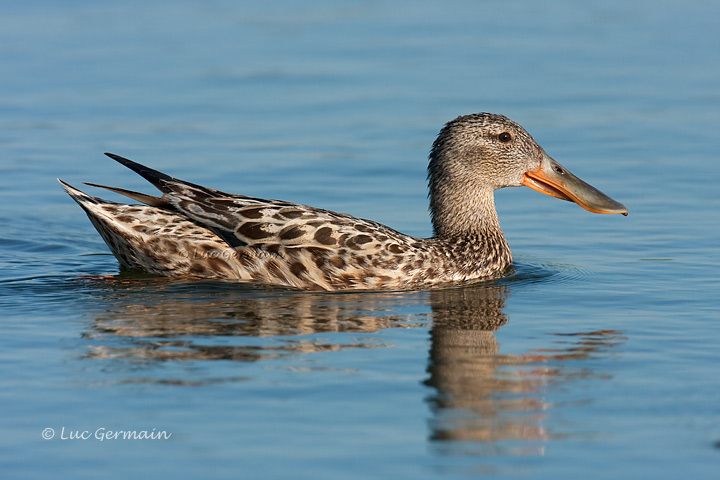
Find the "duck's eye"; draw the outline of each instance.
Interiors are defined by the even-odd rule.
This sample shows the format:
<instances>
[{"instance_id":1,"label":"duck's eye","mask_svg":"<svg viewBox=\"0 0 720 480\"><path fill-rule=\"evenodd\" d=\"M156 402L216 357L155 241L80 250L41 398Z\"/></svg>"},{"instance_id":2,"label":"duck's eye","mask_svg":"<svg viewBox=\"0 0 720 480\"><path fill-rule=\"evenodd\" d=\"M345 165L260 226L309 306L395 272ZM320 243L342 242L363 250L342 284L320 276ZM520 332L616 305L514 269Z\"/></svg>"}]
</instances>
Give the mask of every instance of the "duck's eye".
<instances>
[{"instance_id":1,"label":"duck's eye","mask_svg":"<svg viewBox=\"0 0 720 480\"><path fill-rule=\"evenodd\" d=\"M507 143L511 141L512 140L512 136L507 132L503 132L498 135L498 139L503 143Z\"/></svg>"}]
</instances>

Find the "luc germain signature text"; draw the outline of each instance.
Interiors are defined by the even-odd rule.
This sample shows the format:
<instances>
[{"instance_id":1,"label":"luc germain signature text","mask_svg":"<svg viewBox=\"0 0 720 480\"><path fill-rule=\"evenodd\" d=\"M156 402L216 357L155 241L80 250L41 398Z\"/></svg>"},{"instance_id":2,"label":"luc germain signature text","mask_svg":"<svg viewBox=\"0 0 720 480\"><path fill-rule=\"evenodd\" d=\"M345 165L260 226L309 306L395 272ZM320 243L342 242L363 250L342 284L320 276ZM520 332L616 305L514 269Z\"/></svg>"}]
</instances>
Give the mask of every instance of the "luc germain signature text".
<instances>
[{"instance_id":1,"label":"luc germain signature text","mask_svg":"<svg viewBox=\"0 0 720 480\"><path fill-rule=\"evenodd\" d=\"M138 430L113 430L103 427L98 428L94 430L80 430L70 429L63 426L58 433L54 428L45 428L42 432L42 437L47 440L55 438L62 440L96 440L100 441L113 440L168 440L173 434L163 430L158 430L157 428Z\"/></svg>"}]
</instances>

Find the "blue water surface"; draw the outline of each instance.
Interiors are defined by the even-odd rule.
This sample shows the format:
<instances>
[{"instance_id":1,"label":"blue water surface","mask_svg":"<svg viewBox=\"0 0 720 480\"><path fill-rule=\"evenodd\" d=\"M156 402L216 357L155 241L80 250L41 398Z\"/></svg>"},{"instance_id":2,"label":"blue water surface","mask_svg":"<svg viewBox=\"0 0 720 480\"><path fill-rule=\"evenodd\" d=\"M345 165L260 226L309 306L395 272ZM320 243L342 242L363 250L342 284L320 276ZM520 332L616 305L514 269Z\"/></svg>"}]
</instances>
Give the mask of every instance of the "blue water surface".
<instances>
[{"instance_id":1,"label":"blue water surface","mask_svg":"<svg viewBox=\"0 0 720 480\"><path fill-rule=\"evenodd\" d=\"M0 410L0 467L4 478L126 478L133 475L185 478L351 479L382 478L717 478L720 471L720 173L718 166L720 111L720 4L699 1L507 2L490 1L250 2L73 1L0 2ZM496 192L499 215L516 260L514 274L495 282L438 291L323 294L123 273L84 214L55 181L56 176L78 186L87 181L152 192L144 180L103 156L105 150L126 156L183 179L231 192L293 201L370 218L415 236L430 236L425 179L428 149L441 126L455 116L480 111L503 113L524 126L547 151L572 172L630 207L630 216L597 215L522 187Z\"/></svg>"}]
</instances>

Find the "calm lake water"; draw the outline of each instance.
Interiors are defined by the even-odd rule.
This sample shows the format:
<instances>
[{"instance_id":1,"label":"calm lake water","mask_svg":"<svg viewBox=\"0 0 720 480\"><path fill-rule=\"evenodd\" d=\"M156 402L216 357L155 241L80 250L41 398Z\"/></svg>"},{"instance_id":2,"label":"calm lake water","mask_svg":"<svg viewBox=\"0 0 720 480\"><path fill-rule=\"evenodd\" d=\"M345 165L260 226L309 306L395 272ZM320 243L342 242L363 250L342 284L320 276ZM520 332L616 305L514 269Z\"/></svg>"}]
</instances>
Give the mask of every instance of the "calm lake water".
<instances>
[{"instance_id":1,"label":"calm lake water","mask_svg":"<svg viewBox=\"0 0 720 480\"><path fill-rule=\"evenodd\" d=\"M4 478L124 478L137 474L179 478L359 479L374 478L708 478L720 478L720 71L720 3L699 1L417 2L95 2L0 2L0 434L0 468ZM96 182L152 192L142 179L101 155L113 151L190 181L233 192L299 202L370 218L417 236L430 236L425 180L427 152L442 124L458 115L479 111L503 113L521 124L564 166L629 207L630 216L600 216L524 188L497 192L498 210L516 259L515 274L485 285L428 292L325 294L120 274L115 260L85 216L54 179ZM115 439L116 431L146 432L150 439Z\"/></svg>"}]
</instances>

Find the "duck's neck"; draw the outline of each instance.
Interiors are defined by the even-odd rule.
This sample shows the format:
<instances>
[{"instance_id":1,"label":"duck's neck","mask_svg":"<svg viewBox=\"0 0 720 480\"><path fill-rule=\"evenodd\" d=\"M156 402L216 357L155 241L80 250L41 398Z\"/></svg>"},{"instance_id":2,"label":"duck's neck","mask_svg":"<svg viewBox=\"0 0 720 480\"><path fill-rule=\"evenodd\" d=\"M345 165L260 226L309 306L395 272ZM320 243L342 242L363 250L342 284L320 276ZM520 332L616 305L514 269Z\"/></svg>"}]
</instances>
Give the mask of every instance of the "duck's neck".
<instances>
[{"instance_id":1,"label":"duck's neck","mask_svg":"<svg viewBox=\"0 0 720 480\"><path fill-rule=\"evenodd\" d=\"M446 238L469 237L489 234L503 236L495 206L493 190L481 191L456 188L450 189L435 189L431 187L430 196L430 207L434 232L436 238Z\"/></svg>"},{"instance_id":2,"label":"duck's neck","mask_svg":"<svg viewBox=\"0 0 720 480\"><path fill-rule=\"evenodd\" d=\"M431 190L431 209L435 238L451 249L456 262L464 265L463 270L503 270L512 263L512 255L499 223L492 190L482 193L476 190L472 196L468 190L452 189L450 192L446 191L439 195Z\"/></svg>"},{"instance_id":3,"label":"duck's neck","mask_svg":"<svg viewBox=\"0 0 720 480\"><path fill-rule=\"evenodd\" d=\"M495 181L492 174L479 174L475 170L478 152L462 150L464 143L455 141L453 136L448 141L447 126L433 145L428 168L429 200L435 239L449 255L460 270L473 269L471 275L500 270L508 266L512 261L511 253L500 226L495 206L494 195L495 186L501 182Z\"/></svg>"}]
</instances>

